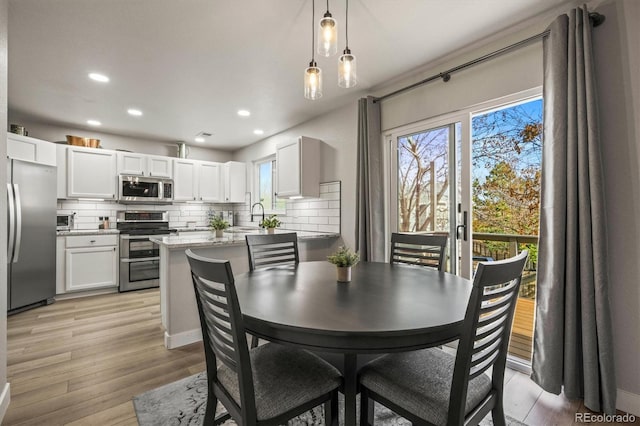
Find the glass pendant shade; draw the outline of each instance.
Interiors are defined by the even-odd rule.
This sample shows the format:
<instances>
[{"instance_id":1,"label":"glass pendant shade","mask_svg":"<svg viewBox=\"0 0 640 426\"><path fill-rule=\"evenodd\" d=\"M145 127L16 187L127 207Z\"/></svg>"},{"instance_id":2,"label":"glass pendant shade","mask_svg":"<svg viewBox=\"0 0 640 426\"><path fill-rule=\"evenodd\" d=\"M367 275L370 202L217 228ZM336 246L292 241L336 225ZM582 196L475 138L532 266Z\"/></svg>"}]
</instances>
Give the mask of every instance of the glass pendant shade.
<instances>
[{"instance_id":1,"label":"glass pendant shade","mask_svg":"<svg viewBox=\"0 0 640 426\"><path fill-rule=\"evenodd\" d=\"M304 97L307 99L314 100L318 99L322 97L322 71L313 60L309 65L309 67L305 69L304 80Z\"/></svg>"},{"instance_id":2,"label":"glass pendant shade","mask_svg":"<svg viewBox=\"0 0 640 426\"><path fill-rule=\"evenodd\" d=\"M338 75L338 83L339 87L346 88L350 88L356 86L357 82L357 76L356 59L355 55L352 55L349 49L345 49L344 53L340 56L339 60Z\"/></svg>"},{"instance_id":3,"label":"glass pendant shade","mask_svg":"<svg viewBox=\"0 0 640 426\"><path fill-rule=\"evenodd\" d=\"M338 40L337 27L337 22L328 11L320 21L319 26L318 46L317 47L318 54L327 57L331 56L337 53L337 44Z\"/></svg>"}]
</instances>

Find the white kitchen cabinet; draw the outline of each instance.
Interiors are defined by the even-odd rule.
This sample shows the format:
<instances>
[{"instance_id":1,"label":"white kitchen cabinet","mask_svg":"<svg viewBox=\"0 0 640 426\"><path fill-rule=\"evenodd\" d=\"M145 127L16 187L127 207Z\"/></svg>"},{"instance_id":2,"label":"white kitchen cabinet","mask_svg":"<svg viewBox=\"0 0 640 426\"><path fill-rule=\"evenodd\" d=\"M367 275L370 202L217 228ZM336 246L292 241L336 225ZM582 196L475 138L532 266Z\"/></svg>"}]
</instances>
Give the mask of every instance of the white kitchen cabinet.
<instances>
[{"instance_id":1,"label":"white kitchen cabinet","mask_svg":"<svg viewBox=\"0 0 640 426\"><path fill-rule=\"evenodd\" d=\"M61 294L65 293L65 260L66 238L65 236L57 236L56 239L56 294Z\"/></svg>"},{"instance_id":2,"label":"white kitchen cabinet","mask_svg":"<svg viewBox=\"0 0 640 426\"><path fill-rule=\"evenodd\" d=\"M173 178L173 172L172 168L173 164L173 158L169 157L160 156L152 155L148 155L147 158L147 170L149 176L165 178Z\"/></svg>"},{"instance_id":3,"label":"white kitchen cabinet","mask_svg":"<svg viewBox=\"0 0 640 426\"><path fill-rule=\"evenodd\" d=\"M172 178L172 158L160 156L123 152L117 152L117 174L140 176L149 176L167 178Z\"/></svg>"},{"instance_id":4,"label":"white kitchen cabinet","mask_svg":"<svg viewBox=\"0 0 640 426\"><path fill-rule=\"evenodd\" d=\"M222 202L223 200L221 180L221 164L213 162L201 162L198 166L199 195L198 199L202 201L217 202Z\"/></svg>"},{"instance_id":5,"label":"white kitchen cabinet","mask_svg":"<svg viewBox=\"0 0 640 426\"><path fill-rule=\"evenodd\" d=\"M53 166L56 166L56 144L49 142L26 136L19 135L12 133L7 133L7 157L15 159L30 161Z\"/></svg>"},{"instance_id":6,"label":"white kitchen cabinet","mask_svg":"<svg viewBox=\"0 0 640 426\"><path fill-rule=\"evenodd\" d=\"M89 290L93 289L114 287L118 286L118 253L117 249L118 239L117 235L88 235L84 236L67 236L65 254L65 291Z\"/></svg>"},{"instance_id":7,"label":"white kitchen cabinet","mask_svg":"<svg viewBox=\"0 0 640 426\"><path fill-rule=\"evenodd\" d=\"M303 136L295 140L281 144L276 147L276 182L277 193L278 198L307 197L319 198L319 193L320 175L321 141L316 139Z\"/></svg>"},{"instance_id":8,"label":"white kitchen cabinet","mask_svg":"<svg viewBox=\"0 0 640 426\"><path fill-rule=\"evenodd\" d=\"M145 176L147 169L147 155L125 152L117 152L117 173L119 174L139 176Z\"/></svg>"},{"instance_id":9,"label":"white kitchen cabinet","mask_svg":"<svg viewBox=\"0 0 640 426\"><path fill-rule=\"evenodd\" d=\"M231 161L224 164L223 188L224 190L224 202L228 202L232 203L239 202L245 202L246 186L246 163Z\"/></svg>"},{"instance_id":10,"label":"white kitchen cabinet","mask_svg":"<svg viewBox=\"0 0 640 426\"><path fill-rule=\"evenodd\" d=\"M67 198L87 198L116 199L116 157L115 152L101 149L91 148L69 147L67 151Z\"/></svg>"},{"instance_id":11,"label":"white kitchen cabinet","mask_svg":"<svg viewBox=\"0 0 640 426\"><path fill-rule=\"evenodd\" d=\"M174 159L173 164L174 188L173 201L193 201L197 200L199 195L198 174L198 161L183 159Z\"/></svg>"}]
</instances>

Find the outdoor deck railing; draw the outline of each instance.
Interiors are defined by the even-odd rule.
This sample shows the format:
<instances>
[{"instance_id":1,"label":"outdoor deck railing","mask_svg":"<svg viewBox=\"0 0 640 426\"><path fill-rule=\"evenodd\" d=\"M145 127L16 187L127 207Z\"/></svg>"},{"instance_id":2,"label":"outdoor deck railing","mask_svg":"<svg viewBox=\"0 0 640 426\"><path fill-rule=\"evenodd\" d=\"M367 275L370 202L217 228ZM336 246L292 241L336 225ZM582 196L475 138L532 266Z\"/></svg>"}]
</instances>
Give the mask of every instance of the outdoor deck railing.
<instances>
[{"instance_id":1,"label":"outdoor deck railing","mask_svg":"<svg viewBox=\"0 0 640 426\"><path fill-rule=\"evenodd\" d=\"M523 275L521 289L516 307L509 349L510 354L527 361L531 360L534 323L535 297L537 262L537 251L534 255L530 250L530 257L527 262ZM473 254L476 259L487 258L499 260L515 256L521 251L524 245L538 245L538 236L532 235L499 234L487 233L473 233ZM503 244L490 244L492 243L505 243Z\"/></svg>"}]
</instances>

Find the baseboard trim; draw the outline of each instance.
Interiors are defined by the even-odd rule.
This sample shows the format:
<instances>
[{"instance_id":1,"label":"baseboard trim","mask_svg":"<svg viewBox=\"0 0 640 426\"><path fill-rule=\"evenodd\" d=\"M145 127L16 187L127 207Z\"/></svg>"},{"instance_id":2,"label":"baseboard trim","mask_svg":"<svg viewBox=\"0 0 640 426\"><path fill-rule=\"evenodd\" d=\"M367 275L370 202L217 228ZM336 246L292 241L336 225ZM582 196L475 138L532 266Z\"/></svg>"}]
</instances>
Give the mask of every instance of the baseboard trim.
<instances>
[{"instance_id":1,"label":"baseboard trim","mask_svg":"<svg viewBox=\"0 0 640 426\"><path fill-rule=\"evenodd\" d=\"M619 389L617 391L617 409L640 417L640 395L632 393Z\"/></svg>"},{"instance_id":2,"label":"baseboard trim","mask_svg":"<svg viewBox=\"0 0 640 426\"><path fill-rule=\"evenodd\" d=\"M168 349L172 349L194 343L202 340L202 334L201 329L194 329L183 332L171 335L165 331L164 338L165 347Z\"/></svg>"},{"instance_id":3,"label":"baseboard trim","mask_svg":"<svg viewBox=\"0 0 640 426\"><path fill-rule=\"evenodd\" d=\"M0 423L2 423L10 402L10 383L6 383L2 392L0 396Z\"/></svg>"}]
</instances>

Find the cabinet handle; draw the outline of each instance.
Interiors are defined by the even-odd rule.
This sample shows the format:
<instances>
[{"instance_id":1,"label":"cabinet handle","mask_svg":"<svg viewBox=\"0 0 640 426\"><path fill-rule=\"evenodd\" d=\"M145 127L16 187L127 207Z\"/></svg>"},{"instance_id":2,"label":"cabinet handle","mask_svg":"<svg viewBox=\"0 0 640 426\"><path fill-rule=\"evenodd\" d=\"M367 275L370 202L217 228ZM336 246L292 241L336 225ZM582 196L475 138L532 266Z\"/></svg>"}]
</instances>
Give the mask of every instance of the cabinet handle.
<instances>
[{"instance_id":1,"label":"cabinet handle","mask_svg":"<svg viewBox=\"0 0 640 426\"><path fill-rule=\"evenodd\" d=\"M144 171L142 171L141 174L141 176L144 176Z\"/></svg>"},{"instance_id":2,"label":"cabinet handle","mask_svg":"<svg viewBox=\"0 0 640 426\"><path fill-rule=\"evenodd\" d=\"M97 241L95 240L90 240L90 243L94 243Z\"/></svg>"}]
</instances>

